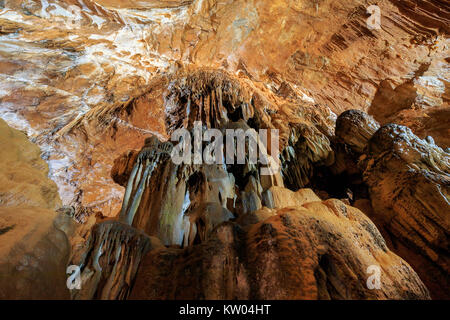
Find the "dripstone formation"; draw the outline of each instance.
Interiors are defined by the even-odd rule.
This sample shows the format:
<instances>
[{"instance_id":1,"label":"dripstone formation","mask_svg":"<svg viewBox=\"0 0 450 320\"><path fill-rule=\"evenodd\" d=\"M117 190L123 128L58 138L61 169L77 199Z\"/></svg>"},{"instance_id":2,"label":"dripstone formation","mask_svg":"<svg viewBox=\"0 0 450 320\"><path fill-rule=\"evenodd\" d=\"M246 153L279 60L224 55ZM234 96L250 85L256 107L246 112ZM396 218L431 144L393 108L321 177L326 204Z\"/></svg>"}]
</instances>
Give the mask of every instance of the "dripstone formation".
<instances>
[{"instance_id":1,"label":"dripstone formation","mask_svg":"<svg viewBox=\"0 0 450 320\"><path fill-rule=\"evenodd\" d=\"M379 0L373 4L363 0L166 1L68 0L0 1L0 299L425 299L450 299L449 233L450 227L450 97L449 83L450 9L445 0ZM367 6L376 5L381 13L380 29L371 27ZM242 134L246 138L226 140L229 132Z\"/></svg>"}]
</instances>

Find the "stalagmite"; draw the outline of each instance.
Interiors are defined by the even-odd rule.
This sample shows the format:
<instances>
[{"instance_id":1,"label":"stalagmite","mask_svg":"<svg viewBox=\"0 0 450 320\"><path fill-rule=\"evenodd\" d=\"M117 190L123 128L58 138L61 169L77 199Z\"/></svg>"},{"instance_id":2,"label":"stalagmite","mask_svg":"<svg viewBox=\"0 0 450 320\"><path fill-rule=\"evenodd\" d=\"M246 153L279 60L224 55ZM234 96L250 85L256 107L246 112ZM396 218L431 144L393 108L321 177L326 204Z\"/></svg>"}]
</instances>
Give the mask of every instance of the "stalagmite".
<instances>
[{"instance_id":1,"label":"stalagmite","mask_svg":"<svg viewBox=\"0 0 450 320\"><path fill-rule=\"evenodd\" d=\"M130 199L131 194L133 187L133 183L135 179L138 168L140 169L142 163L138 162L136 163L135 163L128 182L124 196L123 202L120 214L119 215L119 219L124 220L125 220L126 215L128 207L128 203Z\"/></svg>"},{"instance_id":2,"label":"stalagmite","mask_svg":"<svg viewBox=\"0 0 450 320\"><path fill-rule=\"evenodd\" d=\"M342 113L338 118L336 122L336 136L351 147L355 152L362 153L367 145L368 141L379 128L380 126L371 116L364 112L359 110L349 110Z\"/></svg>"},{"instance_id":3,"label":"stalagmite","mask_svg":"<svg viewBox=\"0 0 450 320\"><path fill-rule=\"evenodd\" d=\"M447 297L450 286L448 275L450 263L450 257L448 253L450 222L449 216L450 208L450 168L449 163L450 155L434 144L419 138L413 134L409 128L393 124L389 124L381 127L368 142L368 157L359 165L364 168L363 179L368 186L373 210L373 218L379 222L379 227L388 234L390 240L400 256L404 257L417 271L423 280L433 293L433 297L440 298Z\"/></svg>"}]
</instances>

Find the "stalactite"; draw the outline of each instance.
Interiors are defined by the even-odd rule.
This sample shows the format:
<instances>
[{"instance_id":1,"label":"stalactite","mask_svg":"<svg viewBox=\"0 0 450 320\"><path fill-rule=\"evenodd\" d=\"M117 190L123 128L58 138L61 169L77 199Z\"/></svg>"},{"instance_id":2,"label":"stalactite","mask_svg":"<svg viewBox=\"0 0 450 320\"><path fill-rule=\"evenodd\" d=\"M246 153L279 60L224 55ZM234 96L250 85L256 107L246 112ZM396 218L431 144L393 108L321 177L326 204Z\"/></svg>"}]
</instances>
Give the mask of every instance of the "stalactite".
<instances>
[{"instance_id":1,"label":"stalactite","mask_svg":"<svg viewBox=\"0 0 450 320\"><path fill-rule=\"evenodd\" d=\"M135 163L128 182L127 185L121 210L119 217L120 220L125 220L125 218L128 206L128 203L130 199L131 193L133 189L133 183L135 179L136 175L137 172L141 165L140 162L136 162L138 163Z\"/></svg>"},{"instance_id":2,"label":"stalactite","mask_svg":"<svg viewBox=\"0 0 450 320\"><path fill-rule=\"evenodd\" d=\"M327 137L319 131L314 126L296 125L292 127L287 146L283 150L280 155L280 159L282 164L282 170L283 178L287 186L294 190L304 187L309 183L313 175L314 165L332 164L334 160L334 155Z\"/></svg>"},{"instance_id":3,"label":"stalactite","mask_svg":"<svg viewBox=\"0 0 450 320\"><path fill-rule=\"evenodd\" d=\"M170 130L172 131L183 126L188 129L191 129L194 122L199 120L211 128L220 128L230 121L230 115L240 110L245 121L249 120L255 114L251 103L252 93L248 88L225 72L202 70L193 74L183 75L179 76L172 81L165 99L166 109L168 113L166 121ZM181 119L187 119L182 122L178 121Z\"/></svg>"},{"instance_id":4,"label":"stalactite","mask_svg":"<svg viewBox=\"0 0 450 320\"><path fill-rule=\"evenodd\" d=\"M142 195L145 189L147 183L147 179L149 175L151 175L156 165L156 161L146 167L143 175L141 179L138 187L134 196L133 201L127 213L124 221L129 224L131 225L135 214L141 201Z\"/></svg>"},{"instance_id":5,"label":"stalactite","mask_svg":"<svg viewBox=\"0 0 450 320\"><path fill-rule=\"evenodd\" d=\"M156 239L152 239L142 232L123 223L118 221L106 221L97 224L93 227L89 238L84 249L84 254L80 256L79 260L72 259L71 264L79 265L81 268L81 278L82 280L81 289L72 291L72 295L74 299L126 299L132 286L137 269L141 260L147 251L162 246Z\"/></svg>"}]
</instances>

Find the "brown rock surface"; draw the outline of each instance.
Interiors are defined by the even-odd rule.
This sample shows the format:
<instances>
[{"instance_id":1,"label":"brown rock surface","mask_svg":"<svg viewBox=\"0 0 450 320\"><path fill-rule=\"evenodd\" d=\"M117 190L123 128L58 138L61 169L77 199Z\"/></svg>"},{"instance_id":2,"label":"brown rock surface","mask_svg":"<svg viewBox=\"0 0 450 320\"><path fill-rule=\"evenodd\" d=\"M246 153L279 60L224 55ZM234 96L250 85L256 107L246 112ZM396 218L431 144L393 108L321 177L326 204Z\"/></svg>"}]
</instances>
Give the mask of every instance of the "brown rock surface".
<instances>
[{"instance_id":1,"label":"brown rock surface","mask_svg":"<svg viewBox=\"0 0 450 320\"><path fill-rule=\"evenodd\" d=\"M79 297L126 298L148 235L159 237L165 245L183 245L185 249L161 249L161 267L172 267L172 261L204 270L199 258L211 265L205 277L181 269L179 276L166 282L169 288L181 283L184 289L193 278L199 286L168 294L162 285L144 296L257 297L282 296L328 298L427 298L426 290L411 268L377 243L357 217L357 222L340 221L325 213L335 200L305 209L314 197L299 200L297 190L310 187L328 199L330 193L344 201L367 200L369 186L373 208L371 217L400 255L411 263L435 296L443 297L448 289L448 153L442 153L449 145L449 43L450 8L444 0L378 0L381 16L380 30L368 28L367 1L300 0L233 1L197 0L120 1L116 0L30 0L0 1L0 117L11 126L27 133L28 138L39 146L27 145L25 134L13 134L0 122L0 141L10 153L0 153L0 205L31 205L54 210L61 205L54 184L48 182L44 159L66 211L83 223L71 240L77 261L85 261L86 287ZM147 147L137 152L150 136L162 143L167 141L175 128L191 128L196 119L213 128L279 129L281 174L261 178L250 164L220 168L204 166L176 166ZM366 154L359 158L378 125L360 110L369 113L379 124L396 123L409 126L417 137L384 139L373 140ZM381 291L367 291L362 286L362 265L379 259L387 278ZM269 262L273 251L263 251L278 242L284 246L275 249L281 270L287 269L285 280L274 270L266 270L258 254L257 234L266 232L264 228L278 232L262 236L262 251ZM336 114L357 109L346 114L359 114L364 127L338 124L335 137ZM251 269L261 270L284 283L280 289ZM105 269L91 274L96 261L86 253L98 253ZM296 266L289 261L288 250L295 257L310 257ZM149 267L149 271L166 279L168 270ZM121 251L131 259L126 261L105 254ZM345 235L333 244L324 234ZM312 213L321 217L317 231L311 221ZM265 208L289 206L294 206L291 212ZM243 267L228 262L237 257L244 260ZM223 260L230 269L215 271ZM346 241L362 234L361 243ZM143 240L135 249L127 246L139 239ZM144 177L145 170L155 165L155 171ZM123 279L131 260L130 278ZM309 247L314 243L325 246L324 255L321 248ZM284 232L293 236L286 239L277 236ZM103 251L98 248L103 241L108 244ZM106 224L104 216L117 219ZM289 280L300 288L295 293ZM394 267L399 266L406 272L402 275ZM339 229L350 224L350 232ZM285 186L293 191L279 192ZM360 170L366 170L363 182ZM201 250L216 252L212 256ZM235 216L237 222L226 222ZM212 289L203 289L206 282Z\"/></svg>"},{"instance_id":2,"label":"brown rock surface","mask_svg":"<svg viewBox=\"0 0 450 320\"><path fill-rule=\"evenodd\" d=\"M142 232L118 221L109 220L94 225L86 242L82 247L78 247L73 256L70 264L81 266L81 289L74 289L71 293L73 299L96 299L109 300L126 299L132 286L137 269L142 258L148 250L163 247L158 239L151 238Z\"/></svg>"},{"instance_id":3,"label":"brown rock surface","mask_svg":"<svg viewBox=\"0 0 450 320\"><path fill-rule=\"evenodd\" d=\"M72 224L71 218L62 214L57 214L54 210L61 205L55 183L47 177L48 171L47 165L40 157L41 152L37 146L29 142L25 134L9 127L0 118L0 144L1 148L0 159L0 299L66 299L70 297L66 284L66 267L70 253L70 245L66 232L70 232Z\"/></svg>"},{"instance_id":4,"label":"brown rock surface","mask_svg":"<svg viewBox=\"0 0 450 320\"><path fill-rule=\"evenodd\" d=\"M382 237L372 222L357 209L346 205L337 200L329 200L322 202L311 202L296 208L278 209L273 216L267 218L265 211L250 214L255 217L259 216L262 220L241 224L227 222L216 228L208 241L197 246L182 249L164 248L151 251L145 257L138 271L136 283L130 298L141 299L425 299L429 298L428 291L410 266L388 249ZM379 290L369 290L366 285L369 276L366 272L370 264L381 267L381 286Z\"/></svg>"},{"instance_id":5,"label":"brown rock surface","mask_svg":"<svg viewBox=\"0 0 450 320\"><path fill-rule=\"evenodd\" d=\"M227 205L234 197L234 178L220 165L203 165L174 164L170 156L173 146L170 142L162 143L154 136L146 140L145 145L137 155L132 152L126 154L134 160L133 166L129 166L130 161L125 161L123 156L118 159L113 169L112 175L116 177L126 175L128 180L121 211L118 218L123 222L144 231L149 235L157 237L166 245L185 245L192 244L197 236L204 240L208 234L216 225L233 217L232 213L227 209Z\"/></svg>"},{"instance_id":6,"label":"brown rock surface","mask_svg":"<svg viewBox=\"0 0 450 320\"><path fill-rule=\"evenodd\" d=\"M57 220L62 219L61 223L66 224L71 222L65 221L66 217L59 216L53 211L44 208L30 207L0 207L0 299L70 299L70 293L66 286L66 269L70 252L70 244L66 235L56 224Z\"/></svg>"},{"instance_id":7,"label":"brown rock surface","mask_svg":"<svg viewBox=\"0 0 450 320\"><path fill-rule=\"evenodd\" d=\"M271 194L269 196L272 200L271 206L266 207L274 208L297 207L301 206L306 203L311 202L320 201L321 199L310 189L300 189L296 192L294 192L285 188L274 186L267 191Z\"/></svg>"},{"instance_id":8,"label":"brown rock surface","mask_svg":"<svg viewBox=\"0 0 450 320\"><path fill-rule=\"evenodd\" d=\"M335 133L338 138L349 146L354 151L358 153L363 153L368 141L379 128L379 124L368 114L359 110L349 110L342 113L337 119Z\"/></svg>"},{"instance_id":9,"label":"brown rock surface","mask_svg":"<svg viewBox=\"0 0 450 320\"><path fill-rule=\"evenodd\" d=\"M449 243L450 213L450 155L430 141L420 139L416 136L406 127L395 125L386 125L376 132L369 142L369 156L366 160L367 166L364 172L364 180L368 186L374 214L373 219L377 222L380 229L384 230L392 243L392 249L406 260L413 266L432 293L433 297L440 298L448 298L450 286L448 274L450 259L448 251Z\"/></svg>"},{"instance_id":10,"label":"brown rock surface","mask_svg":"<svg viewBox=\"0 0 450 320\"><path fill-rule=\"evenodd\" d=\"M48 167L44 160L41 159L41 152L38 146L30 143L26 135L19 131L11 128L0 118L0 145L1 149L0 158L0 206L14 207L27 206L33 206L55 210L61 206L61 201L59 198L56 184L48 178Z\"/></svg>"},{"instance_id":11,"label":"brown rock surface","mask_svg":"<svg viewBox=\"0 0 450 320\"><path fill-rule=\"evenodd\" d=\"M101 211L104 215L115 216L120 209L124 189L114 185L109 175L113 160L127 150L140 148L145 137L151 133L167 139L163 110L163 92L168 86L167 75L177 74L179 70L207 68L229 72L243 81L259 87L265 93L253 101L269 101L279 106L293 101L298 105L312 104L325 119L349 109L369 111L382 124L395 120L410 126L422 138L432 134L439 145L448 148L448 39L449 11L445 3L432 0L416 1L378 0L382 16L380 30L368 30L366 2L361 0L338 2L330 0L293 2L284 0L268 1L141 1L137 3L113 1L83 1L84 5L70 0L26 1L4 2L0 19L0 78L0 116L13 126L27 131L45 151L51 177L57 184L64 205L74 205L80 220L93 212ZM302 177L306 182L310 170L305 163ZM307 117L310 112L304 112L296 117ZM104 110L115 110L111 115ZM69 130L76 123L77 129Z\"/></svg>"}]
</instances>

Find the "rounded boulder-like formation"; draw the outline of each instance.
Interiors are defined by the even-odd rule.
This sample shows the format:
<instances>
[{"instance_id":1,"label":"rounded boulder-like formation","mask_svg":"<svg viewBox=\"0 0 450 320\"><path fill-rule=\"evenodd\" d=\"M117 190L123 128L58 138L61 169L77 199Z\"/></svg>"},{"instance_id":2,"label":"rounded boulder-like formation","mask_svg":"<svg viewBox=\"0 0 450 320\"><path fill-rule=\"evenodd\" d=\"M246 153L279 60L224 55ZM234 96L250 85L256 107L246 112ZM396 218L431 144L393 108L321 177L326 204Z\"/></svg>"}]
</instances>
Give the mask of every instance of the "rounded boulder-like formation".
<instances>
[{"instance_id":1,"label":"rounded boulder-like formation","mask_svg":"<svg viewBox=\"0 0 450 320\"><path fill-rule=\"evenodd\" d=\"M342 113L337 119L335 133L337 137L352 148L352 150L358 153L362 153L367 145L368 141L379 128L379 124L373 118L373 117L362 111L358 110L349 110Z\"/></svg>"},{"instance_id":2,"label":"rounded boulder-like formation","mask_svg":"<svg viewBox=\"0 0 450 320\"><path fill-rule=\"evenodd\" d=\"M218 226L207 241L199 245L183 249L171 248L161 248L150 251L141 263L130 298L135 299L319 299L429 299L428 291L413 269L403 260L388 249L383 238L375 226L362 212L335 199L320 202L309 196L311 202L301 203L307 199L303 193L289 194L289 198L298 197L297 206L274 210L265 208L249 214L235 222L226 222Z\"/></svg>"}]
</instances>

